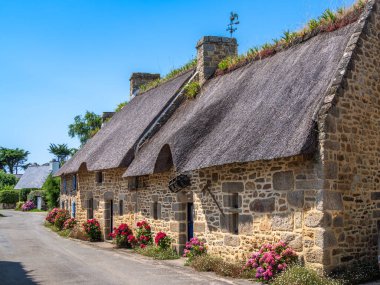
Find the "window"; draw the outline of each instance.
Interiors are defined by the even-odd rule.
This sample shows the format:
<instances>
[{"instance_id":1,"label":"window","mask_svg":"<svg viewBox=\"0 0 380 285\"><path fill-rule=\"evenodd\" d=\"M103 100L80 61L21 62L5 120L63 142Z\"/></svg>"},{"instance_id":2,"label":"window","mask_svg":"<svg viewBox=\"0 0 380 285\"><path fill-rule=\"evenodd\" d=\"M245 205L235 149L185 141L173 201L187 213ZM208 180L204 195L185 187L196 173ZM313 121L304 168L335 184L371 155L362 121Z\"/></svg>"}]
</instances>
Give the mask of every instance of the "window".
<instances>
[{"instance_id":1,"label":"window","mask_svg":"<svg viewBox=\"0 0 380 285\"><path fill-rule=\"evenodd\" d=\"M76 205L75 201L72 202L71 213L71 217L74 218L76 217Z\"/></svg>"},{"instance_id":2,"label":"window","mask_svg":"<svg viewBox=\"0 0 380 285\"><path fill-rule=\"evenodd\" d=\"M124 211L124 202L121 198L119 201L119 215L122 216L123 216L124 212L123 209Z\"/></svg>"},{"instance_id":3,"label":"window","mask_svg":"<svg viewBox=\"0 0 380 285\"><path fill-rule=\"evenodd\" d=\"M96 172L96 183L103 183L103 173L101 172Z\"/></svg>"},{"instance_id":4,"label":"window","mask_svg":"<svg viewBox=\"0 0 380 285\"><path fill-rule=\"evenodd\" d=\"M74 192L77 188L77 176L75 173L72 178L72 188Z\"/></svg>"},{"instance_id":5,"label":"window","mask_svg":"<svg viewBox=\"0 0 380 285\"><path fill-rule=\"evenodd\" d=\"M94 202L93 198L89 198L91 199L88 199L87 217L87 219L93 219L94 203Z\"/></svg>"},{"instance_id":6,"label":"window","mask_svg":"<svg viewBox=\"0 0 380 285\"><path fill-rule=\"evenodd\" d=\"M156 220L158 219L159 215L159 207L158 202L154 202L152 205L153 210L152 208L153 219Z\"/></svg>"},{"instance_id":7,"label":"window","mask_svg":"<svg viewBox=\"0 0 380 285\"><path fill-rule=\"evenodd\" d=\"M63 177L63 193L66 194L67 192L67 184L66 177Z\"/></svg>"},{"instance_id":8,"label":"window","mask_svg":"<svg viewBox=\"0 0 380 285\"><path fill-rule=\"evenodd\" d=\"M139 188L139 184L138 177L130 177L128 180L128 189L131 190L135 190Z\"/></svg>"},{"instance_id":9,"label":"window","mask_svg":"<svg viewBox=\"0 0 380 285\"><path fill-rule=\"evenodd\" d=\"M238 209L239 207L239 198L238 193L233 193L231 199L231 204L232 208Z\"/></svg>"}]
</instances>

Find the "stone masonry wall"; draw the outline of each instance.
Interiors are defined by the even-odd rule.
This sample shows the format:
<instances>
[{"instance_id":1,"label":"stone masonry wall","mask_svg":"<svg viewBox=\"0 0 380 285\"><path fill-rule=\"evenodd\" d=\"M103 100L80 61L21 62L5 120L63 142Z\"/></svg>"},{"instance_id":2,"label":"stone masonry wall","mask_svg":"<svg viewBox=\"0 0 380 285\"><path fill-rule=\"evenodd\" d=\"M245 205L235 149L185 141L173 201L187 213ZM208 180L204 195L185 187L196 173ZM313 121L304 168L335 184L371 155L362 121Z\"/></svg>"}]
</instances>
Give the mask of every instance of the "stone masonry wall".
<instances>
[{"instance_id":1,"label":"stone masonry wall","mask_svg":"<svg viewBox=\"0 0 380 285\"><path fill-rule=\"evenodd\" d=\"M331 221L321 233L323 237L324 259L325 270L355 262L364 261L377 264L380 217L380 169L379 165L380 145L380 16L379 8L375 5L372 14L365 25L363 32L359 31L353 37L347 49L335 81L338 85L342 81L341 88L333 85L331 95L326 100L321 112L319 126L320 151L322 163L322 169L326 180L319 210ZM348 60L352 54L352 60Z\"/></svg>"}]
</instances>

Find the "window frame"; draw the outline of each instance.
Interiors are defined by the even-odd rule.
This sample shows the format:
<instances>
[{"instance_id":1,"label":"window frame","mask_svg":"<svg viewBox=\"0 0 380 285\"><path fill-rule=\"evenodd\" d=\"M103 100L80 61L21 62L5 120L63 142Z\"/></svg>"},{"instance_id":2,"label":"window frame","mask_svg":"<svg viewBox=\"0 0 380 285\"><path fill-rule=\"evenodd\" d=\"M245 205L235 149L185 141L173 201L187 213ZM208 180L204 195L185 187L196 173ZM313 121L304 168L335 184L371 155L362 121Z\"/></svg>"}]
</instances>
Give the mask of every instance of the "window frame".
<instances>
[{"instance_id":1,"label":"window frame","mask_svg":"<svg viewBox=\"0 0 380 285\"><path fill-rule=\"evenodd\" d=\"M97 171L99 172L96 172L95 176L95 180L97 184L102 184L104 181L103 172L101 171Z\"/></svg>"}]
</instances>

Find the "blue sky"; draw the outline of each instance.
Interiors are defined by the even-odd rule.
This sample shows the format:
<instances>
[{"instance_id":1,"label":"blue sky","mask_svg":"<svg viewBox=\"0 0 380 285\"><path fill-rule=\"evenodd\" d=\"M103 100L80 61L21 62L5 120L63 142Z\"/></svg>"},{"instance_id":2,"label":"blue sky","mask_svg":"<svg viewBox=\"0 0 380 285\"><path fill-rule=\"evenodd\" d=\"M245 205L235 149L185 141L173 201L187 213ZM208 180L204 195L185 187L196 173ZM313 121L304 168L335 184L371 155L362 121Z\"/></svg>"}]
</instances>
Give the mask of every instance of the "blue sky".
<instances>
[{"instance_id":1,"label":"blue sky","mask_svg":"<svg viewBox=\"0 0 380 285\"><path fill-rule=\"evenodd\" d=\"M160 1L154 0L141 1L88 0L0 0L0 108L1 112L0 129L0 146L12 148L18 147L30 151L29 162L45 163L53 157L47 150L50 143L66 143L71 147L78 147L79 141L68 137L68 126L76 115L83 114L86 110L93 111L99 114L104 111L112 111L118 103L129 99L129 77L132 72L155 72L165 74L175 67L180 66L196 55L195 44L204 35L228 36L226 29L230 11L238 12L241 22L235 35L239 44L239 52L243 52L250 48L280 36L284 30L296 30L302 27L308 20L321 14L325 9L351 5L354 0L329 0L325 1L307 0L273 1L233 0Z\"/></svg>"}]
</instances>

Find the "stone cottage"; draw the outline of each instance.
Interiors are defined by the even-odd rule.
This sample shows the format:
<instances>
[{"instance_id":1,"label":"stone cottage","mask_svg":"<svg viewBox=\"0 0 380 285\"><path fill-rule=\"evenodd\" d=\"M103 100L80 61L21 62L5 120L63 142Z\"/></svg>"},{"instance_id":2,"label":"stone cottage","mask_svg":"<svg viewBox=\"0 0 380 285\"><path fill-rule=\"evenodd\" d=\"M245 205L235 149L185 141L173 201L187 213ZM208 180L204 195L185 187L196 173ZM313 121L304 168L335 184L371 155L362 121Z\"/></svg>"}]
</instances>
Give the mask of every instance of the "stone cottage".
<instances>
[{"instance_id":1,"label":"stone cottage","mask_svg":"<svg viewBox=\"0 0 380 285\"><path fill-rule=\"evenodd\" d=\"M380 129L380 0L367 2L360 17L352 23L331 32L307 34L289 47L278 50L272 56L251 62L223 75L214 74L218 64L224 57L238 54L236 39L216 37L204 37L197 43L197 67L146 92L138 93L139 85L157 79L157 75L136 74L131 77L131 93L137 94L123 109L115 114L102 128L58 173L63 178L61 201L75 202L77 206L77 218L82 221L94 217L100 220L106 238L112 227L124 222L132 224L144 219L151 223L154 231L165 231L174 238L177 249L182 250L186 241L193 236L204 238L209 246L209 252L231 260L245 259L250 252L265 242L286 241L302 256L306 263L319 269L329 270L360 260L377 262L380 221L380 177L379 173ZM203 86L194 100L185 99L184 86L196 80Z\"/></svg>"}]
</instances>

